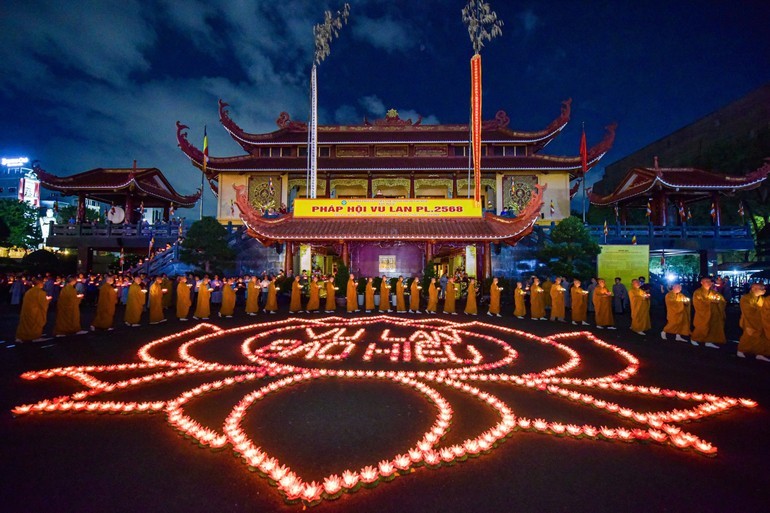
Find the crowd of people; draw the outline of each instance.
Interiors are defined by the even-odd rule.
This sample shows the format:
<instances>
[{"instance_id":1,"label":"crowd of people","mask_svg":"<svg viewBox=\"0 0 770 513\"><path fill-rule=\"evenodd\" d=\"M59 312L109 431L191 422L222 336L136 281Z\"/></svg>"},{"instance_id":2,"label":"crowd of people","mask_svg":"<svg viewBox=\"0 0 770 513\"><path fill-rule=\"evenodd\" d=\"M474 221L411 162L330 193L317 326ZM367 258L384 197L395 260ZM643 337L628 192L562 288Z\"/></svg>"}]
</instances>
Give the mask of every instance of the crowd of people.
<instances>
[{"instance_id":1,"label":"crowd of people","mask_svg":"<svg viewBox=\"0 0 770 513\"><path fill-rule=\"evenodd\" d=\"M489 294L482 299L476 280L462 273L423 281L420 276L391 278L384 276L358 279L351 273L341 294L338 276L303 272L299 275L280 273L221 278L217 275L182 275L172 279L167 276L82 274L65 278L51 275L32 277L14 276L5 281L12 305L22 303L16 337L18 341L38 341L48 339L44 333L49 306L55 305L56 315L52 335L58 337L88 333L80 319L80 303L96 305L96 313L89 327L91 331L113 329L117 321L131 327L162 323L172 316L180 321L207 320L214 315L229 318L239 312L253 317L261 312L275 314L279 309L279 297L287 297L289 314L335 313L340 308L349 313L372 312L415 314L478 315L481 303L486 303L486 315L501 318L504 286L494 277L489 285ZM632 332L644 336L651 330L650 305L654 291L661 292L666 309L666 323L660 335L664 339L672 339L712 348L725 344L725 313L728 300L724 293L725 282L705 277L700 280L699 287L688 297L680 283L674 283L667 291L658 285L652 287L641 277L632 281L628 290L618 277L610 287L603 278L592 278L586 287L579 279L568 280L558 277L541 278L534 276L517 282L507 297L512 297L512 313L515 318L559 322L611 330L616 329L615 315L630 312ZM737 356L754 355L758 360L770 361L770 299L764 300L765 286L756 282L740 300L742 334ZM122 319L116 314L118 304L123 306Z\"/></svg>"}]
</instances>

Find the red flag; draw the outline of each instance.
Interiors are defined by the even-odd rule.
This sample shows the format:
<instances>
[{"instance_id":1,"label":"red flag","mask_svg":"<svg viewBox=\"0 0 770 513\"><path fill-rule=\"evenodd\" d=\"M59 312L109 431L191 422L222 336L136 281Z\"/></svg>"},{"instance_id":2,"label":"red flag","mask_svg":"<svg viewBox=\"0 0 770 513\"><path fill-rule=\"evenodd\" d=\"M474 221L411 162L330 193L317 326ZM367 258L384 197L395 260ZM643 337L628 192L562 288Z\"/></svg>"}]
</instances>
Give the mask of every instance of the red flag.
<instances>
[{"instance_id":1,"label":"red flag","mask_svg":"<svg viewBox=\"0 0 770 513\"><path fill-rule=\"evenodd\" d=\"M745 215L743 203L741 200L739 203L738 213L742 220L743 220Z\"/></svg>"},{"instance_id":2,"label":"red flag","mask_svg":"<svg viewBox=\"0 0 770 513\"><path fill-rule=\"evenodd\" d=\"M585 131L583 130L580 143L580 151L582 170L584 177L587 172L588 168L587 167L588 154L587 153L587 143L586 138Z\"/></svg>"},{"instance_id":3,"label":"red flag","mask_svg":"<svg viewBox=\"0 0 770 513\"><path fill-rule=\"evenodd\" d=\"M472 153L474 173L474 199L477 204L480 202L481 182L480 171L481 165L481 116L482 104L481 81L481 58L479 54L475 54L471 60L471 137Z\"/></svg>"},{"instance_id":4,"label":"red flag","mask_svg":"<svg viewBox=\"0 0 770 513\"><path fill-rule=\"evenodd\" d=\"M686 217L686 215L684 205L682 201L680 201L678 210L681 221L685 221Z\"/></svg>"},{"instance_id":5,"label":"red flag","mask_svg":"<svg viewBox=\"0 0 770 513\"><path fill-rule=\"evenodd\" d=\"M605 218L603 230L603 232L606 240L606 237L608 234L609 233L608 224L606 220Z\"/></svg>"}]
</instances>

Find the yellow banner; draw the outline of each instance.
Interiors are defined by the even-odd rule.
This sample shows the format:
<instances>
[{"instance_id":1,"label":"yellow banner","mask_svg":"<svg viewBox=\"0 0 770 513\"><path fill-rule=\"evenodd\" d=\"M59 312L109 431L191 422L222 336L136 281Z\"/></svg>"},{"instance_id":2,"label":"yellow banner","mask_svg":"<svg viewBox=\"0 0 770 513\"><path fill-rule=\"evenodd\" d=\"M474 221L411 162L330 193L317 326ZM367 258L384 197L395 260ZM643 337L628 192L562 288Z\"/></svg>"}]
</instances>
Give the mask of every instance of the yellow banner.
<instances>
[{"instance_id":1,"label":"yellow banner","mask_svg":"<svg viewBox=\"0 0 770 513\"><path fill-rule=\"evenodd\" d=\"M294 199L293 215L298 218L341 217L369 218L398 217L424 217L433 218L482 217L481 206L472 199L445 199L439 198L407 199L336 199L318 198L320 199Z\"/></svg>"}]
</instances>

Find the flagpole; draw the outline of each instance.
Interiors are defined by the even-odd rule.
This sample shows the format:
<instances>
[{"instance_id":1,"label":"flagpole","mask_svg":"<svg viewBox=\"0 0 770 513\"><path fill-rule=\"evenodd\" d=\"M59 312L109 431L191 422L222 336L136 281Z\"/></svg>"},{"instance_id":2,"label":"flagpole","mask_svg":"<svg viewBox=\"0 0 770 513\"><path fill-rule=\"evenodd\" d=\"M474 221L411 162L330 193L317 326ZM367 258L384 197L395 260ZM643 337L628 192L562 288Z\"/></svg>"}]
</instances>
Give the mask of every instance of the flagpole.
<instances>
[{"instance_id":1,"label":"flagpole","mask_svg":"<svg viewBox=\"0 0 770 513\"><path fill-rule=\"evenodd\" d=\"M587 158L587 154L585 157L581 155L581 164L583 172L582 187L582 212L583 224L586 225L586 171L584 162ZM583 133L581 141L581 152L582 154L584 150L582 142L585 137L585 124L583 121L582 125ZM605 237L605 244L606 242L606 235Z\"/></svg>"},{"instance_id":2,"label":"flagpole","mask_svg":"<svg viewBox=\"0 0 770 513\"><path fill-rule=\"evenodd\" d=\"M208 126L204 125L204 141L202 169L201 182L201 193L199 207L199 219L202 220L202 216L204 196L204 181L206 173L207 164L208 158L208 146L207 131L207 127Z\"/></svg>"}]
</instances>

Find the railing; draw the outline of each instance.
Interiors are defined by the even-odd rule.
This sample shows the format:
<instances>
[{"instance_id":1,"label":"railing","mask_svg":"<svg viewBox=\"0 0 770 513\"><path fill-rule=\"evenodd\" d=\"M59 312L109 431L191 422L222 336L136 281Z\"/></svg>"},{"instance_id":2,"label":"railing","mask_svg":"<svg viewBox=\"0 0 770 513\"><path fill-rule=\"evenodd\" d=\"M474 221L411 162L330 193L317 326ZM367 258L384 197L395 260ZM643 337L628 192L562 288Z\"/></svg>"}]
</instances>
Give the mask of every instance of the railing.
<instances>
[{"instance_id":1,"label":"railing","mask_svg":"<svg viewBox=\"0 0 770 513\"><path fill-rule=\"evenodd\" d=\"M144 273L148 275L152 275L157 274L157 271L165 266L178 260L179 254L179 242L176 242L168 249L154 255L150 258L143 261L141 265L133 266L125 271L132 274L138 273Z\"/></svg>"},{"instance_id":2,"label":"railing","mask_svg":"<svg viewBox=\"0 0 770 513\"><path fill-rule=\"evenodd\" d=\"M150 225L136 224L116 224L108 223L104 224L94 223L56 224L50 223L49 237L138 237L175 238L184 235L186 230L183 224L180 232L180 222L171 222Z\"/></svg>"},{"instance_id":3,"label":"railing","mask_svg":"<svg viewBox=\"0 0 770 513\"><path fill-rule=\"evenodd\" d=\"M647 239L662 239L666 238L673 239L702 238L713 239L717 238L728 239L752 239L752 234L748 225L712 226L690 226L686 225L676 226L630 225L613 224L608 226L607 239L626 238L630 239L634 236ZM604 240L604 225L589 225L588 228L591 235L598 240Z\"/></svg>"}]
</instances>

